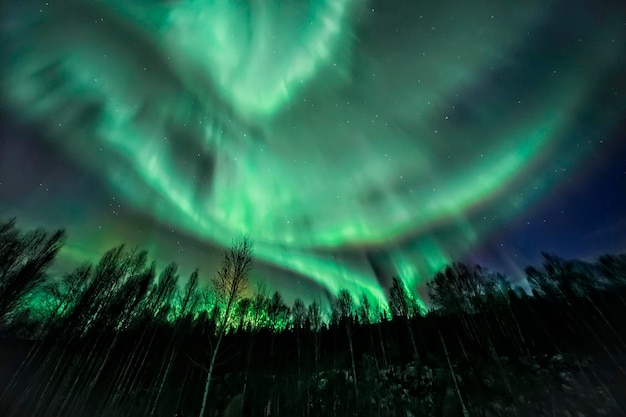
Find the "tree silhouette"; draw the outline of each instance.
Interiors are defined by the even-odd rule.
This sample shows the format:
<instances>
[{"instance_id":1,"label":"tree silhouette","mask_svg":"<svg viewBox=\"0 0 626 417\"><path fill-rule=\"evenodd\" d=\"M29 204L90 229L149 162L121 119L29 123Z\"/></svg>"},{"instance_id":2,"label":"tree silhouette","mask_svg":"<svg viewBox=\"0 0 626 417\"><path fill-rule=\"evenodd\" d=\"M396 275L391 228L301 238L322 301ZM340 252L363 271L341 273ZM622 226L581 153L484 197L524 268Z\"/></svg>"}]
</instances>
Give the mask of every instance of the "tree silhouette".
<instances>
[{"instance_id":1,"label":"tree silhouette","mask_svg":"<svg viewBox=\"0 0 626 417\"><path fill-rule=\"evenodd\" d=\"M301 356L301 331L303 330L306 317L306 308L303 301L297 297L291 310L292 311L293 325L296 335L297 352L298 368L298 385L301 381Z\"/></svg>"},{"instance_id":2,"label":"tree silhouette","mask_svg":"<svg viewBox=\"0 0 626 417\"><path fill-rule=\"evenodd\" d=\"M5 319L7 315L18 308L25 295L29 294L44 281L46 272L48 268L63 245L65 238L65 233L62 229L51 234L40 228L23 234L16 226L15 218L7 221L0 222L0 321Z\"/></svg>"},{"instance_id":3,"label":"tree silhouette","mask_svg":"<svg viewBox=\"0 0 626 417\"><path fill-rule=\"evenodd\" d=\"M353 320L355 310L354 301L351 294L346 289L341 289L335 301L334 306L339 322L344 325L348 342L352 368L352 373L354 389L356 398L358 399L359 395L354 352L352 330L354 325Z\"/></svg>"},{"instance_id":4,"label":"tree silhouette","mask_svg":"<svg viewBox=\"0 0 626 417\"><path fill-rule=\"evenodd\" d=\"M176 325L169 344L169 353L166 360L162 361L160 369L159 376L154 380L157 384L156 393L152 403L150 417L156 414L157 408L165 383L171 372L175 360L179 352L179 347L185 334L190 327L187 318L199 301L198 292L198 286L199 274L198 270L194 270L187 281L182 292L176 293L176 291L169 292L170 280L178 280L177 269L174 265L169 265L162 275L162 281L159 282L162 291L171 298L175 293L177 302L176 311Z\"/></svg>"},{"instance_id":5,"label":"tree silhouette","mask_svg":"<svg viewBox=\"0 0 626 417\"><path fill-rule=\"evenodd\" d=\"M221 266L212 282L216 302L223 307L223 313L217 329L216 343L212 350L212 355L206 373L207 373L201 407L199 416L204 417L210 384L216 360L222 340L227 328L233 307L247 288L249 275L252 265L252 242L247 238L242 238L241 240L235 241L225 253Z\"/></svg>"},{"instance_id":6,"label":"tree silhouette","mask_svg":"<svg viewBox=\"0 0 626 417\"><path fill-rule=\"evenodd\" d=\"M306 319L309 324L309 329L313 334L313 342L314 358L315 368L316 374L319 370L319 367L321 343L321 331L323 323L322 313L321 308L321 304L319 300L315 300L308 306L307 313L307 317Z\"/></svg>"},{"instance_id":7,"label":"tree silhouette","mask_svg":"<svg viewBox=\"0 0 626 417\"><path fill-rule=\"evenodd\" d=\"M359 299L344 289L331 302L331 315L326 314L319 299L307 306L297 298L289 310L280 292L245 291L251 264L251 243L237 242L227 252L210 288L202 287L198 270L179 282L178 266L170 263L158 273L144 251L121 246L107 251L96 264L87 263L62 276L46 275L20 295L4 318L2 346L32 328L22 358L13 377L0 393L0 414L10 417L80 415L106 416L171 415L179 409L187 415L213 415L228 408L228 398L238 398L237 409L251 416L312 415L345 415L382 416L414 414L450 416L455 415L542 415L549 409L552 415L575 415L569 404L575 404L584 415L597 415L596 410L616 411L617 399L610 397L626 374L621 356L626 346L624 255L603 255L595 263L567 259L545 253L540 266L526 268L533 296L510 284L506 277L480 266L453 263L437 274L427 286L433 309L422 318L415 297L398 278L391 280L388 309L361 294ZM0 271L5 277L21 269L21 260L28 260L43 235L19 231L11 221L0 224ZM219 360L225 351L243 355L241 361ZM418 344L421 361L407 360L405 352L416 349ZM397 336L420 330L417 339ZM584 404L574 397L585 392Z\"/></svg>"},{"instance_id":8,"label":"tree silhouette","mask_svg":"<svg viewBox=\"0 0 626 417\"><path fill-rule=\"evenodd\" d=\"M416 305L413 301L410 294L405 289L403 282L399 278L395 277L392 280L392 285L390 289L389 307L393 318L403 321L407 329L413 350L413 355L415 360L419 360L419 356L411 321L413 317L417 312Z\"/></svg>"},{"instance_id":9,"label":"tree silhouette","mask_svg":"<svg viewBox=\"0 0 626 417\"><path fill-rule=\"evenodd\" d=\"M372 309L370 301L366 294L362 291L361 297L361 301L360 305L358 309L358 313L359 319L361 324L367 327L372 353L374 359L377 373L380 373L380 367L373 336L372 323Z\"/></svg>"}]
</instances>

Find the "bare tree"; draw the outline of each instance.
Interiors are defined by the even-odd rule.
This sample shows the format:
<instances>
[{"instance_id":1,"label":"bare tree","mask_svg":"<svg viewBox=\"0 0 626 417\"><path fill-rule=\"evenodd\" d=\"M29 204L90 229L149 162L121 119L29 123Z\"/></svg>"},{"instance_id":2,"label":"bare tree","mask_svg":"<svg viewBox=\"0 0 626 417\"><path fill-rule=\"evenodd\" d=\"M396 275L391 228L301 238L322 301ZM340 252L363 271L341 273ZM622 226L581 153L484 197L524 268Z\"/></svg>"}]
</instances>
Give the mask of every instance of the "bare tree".
<instances>
[{"instance_id":1,"label":"bare tree","mask_svg":"<svg viewBox=\"0 0 626 417\"><path fill-rule=\"evenodd\" d=\"M212 282L216 303L220 304L224 306L223 314L217 328L217 340L213 349L208 369L204 368L207 373L206 377L201 409L199 416L204 417L210 384L211 379L220 345L228 324L229 318L236 303L241 297L248 284L248 276L252 266L252 243L249 238L246 237L234 242L228 250L226 250L221 266Z\"/></svg>"},{"instance_id":2,"label":"bare tree","mask_svg":"<svg viewBox=\"0 0 626 417\"><path fill-rule=\"evenodd\" d=\"M321 345L321 330L323 322L321 307L321 301L315 300L308 306L307 315L307 321L309 324L309 329L313 334L313 340L314 356L315 368L316 374L319 370L319 365Z\"/></svg>"},{"instance_id":3,"label":"bare tree","mask_svg":"<svg viewBox=\"0 0 626 417\"><path fill-rule=\"evenodd\" d=\"M18 309L25 296L30 293L38 286L44 282L46 271L63 245L65 238L65 231L59 230L50 234L42 229L38 229L23 233L15 226L15 219L4 222L0 221L0 319L6 319L6 316Z\"/></svg>"},{"instance_id":4,"label":"bare tree","mask_svg":"<svg viewBox=\"0 0 626 417\"><path fill-rule=\"evenodd\" d=\"M178 313L176 323L175 330L170 341L169 353L167 361L163 361L159 374L158 383L155 398L153 399L150 416L155 415L158 403L162 393L166 380L169 376L178 353L180 343L187 329L188 319L187 315L191 313L198 301L198 289L199 273L197 269L191 274L185 286L183 291L177 294ZM165 274L173 276L168 278L178 282L177 268L173 265L166 269ZM170 298L175 292L175 284L169 296ZM168 283L163 283L163 285L173 285Z\"/></svg>"},{"instance_id":5,"label":"bare tree","mask_svg":"<svg viewBox=\"0 0 626 417\"><path fill-rule=\"evenodd\" d=\"M345 289L339 292L335 305L335 310L337 313L340 321L344 323L349 346L351 361L354 387L357 400L359 396L355 363L353 346L352 327L353 315L355 311L354 301L351 294Z\"/></svg>"},{"instance_id":6,"label":"bare tree","mask_svg":"<svg viewBox=\"0 0 626 417\"><path fill-rule=\"evenodd\" d=\"M419 356L411 322L412 319L415 313L415 304L407 290L404 288L404 284L398 277L393 277L392 285L390 292L389 306L391 311L392 317L404 321L408 331L413 350L414 359L419 360Z\"/></svg>"},{"instance_id":7,"label":"bare tree","mask_svg":"<svg viewBox=\"0 0 626 417\"><path fill-rule=\"evenodd\" d=\"M363 291L361 297L361 303L358 309L359 317L361 324L367 327L373 356L374 358L377 372L380 372L380 367L372 333L372 326L373 328L371 317L372 310L370 301L367 296Z\"/></svg>"}]
</instances>

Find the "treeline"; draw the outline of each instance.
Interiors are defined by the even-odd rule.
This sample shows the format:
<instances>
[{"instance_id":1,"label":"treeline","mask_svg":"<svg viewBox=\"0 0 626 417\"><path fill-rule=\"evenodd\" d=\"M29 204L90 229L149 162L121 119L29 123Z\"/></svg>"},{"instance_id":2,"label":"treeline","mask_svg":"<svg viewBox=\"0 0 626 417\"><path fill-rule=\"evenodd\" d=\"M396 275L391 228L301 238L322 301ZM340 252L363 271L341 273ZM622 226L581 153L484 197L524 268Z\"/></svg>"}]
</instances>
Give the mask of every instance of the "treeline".
<instances>
[{"instance_id":1,"label":"treeline","mask_svg":"<svg viewBox=\"0 0 626 417\"><path fill-rule=\"evenodd\" d=\"M512 287L504 276L481 267L454 263L435 275L427 286L433 309L422 312L413 291L399 278L392 278L387 305L381 305L364 295L340 291L327 309L319 300L307 305L297 298L289 307L279 292L269 293L248 284L248 274L252 265L252 243L245 239L235 242L225 253L219 269L210 280L201 280L198 271L182 278L175 263L158 272L145 251L120 246L107 252L97 263L87 263L60 277L46 275L63 242L64 232L20 231L13 220L0 223L0 317L5 333L4 344L23 349L22 359L1 391L0 413L7 416L172 416L179 409L187 416L213 416L229 407L228 415L240 415L242 407L246 416L322 416L471 415L544 415L559 415L555 402L571 403L585 391L586 416L620 406L615 390L589 362L589 358L601 358L621 377L625 376L622 354L626 335L626 255L605 255L592 264L545 254L541 268L528 267L526 272L533 294ZM30 338L32 342L19 344L9 339ZM546 389L551 395L552 404L546 403Z\"/></svg>"}]
</instances>

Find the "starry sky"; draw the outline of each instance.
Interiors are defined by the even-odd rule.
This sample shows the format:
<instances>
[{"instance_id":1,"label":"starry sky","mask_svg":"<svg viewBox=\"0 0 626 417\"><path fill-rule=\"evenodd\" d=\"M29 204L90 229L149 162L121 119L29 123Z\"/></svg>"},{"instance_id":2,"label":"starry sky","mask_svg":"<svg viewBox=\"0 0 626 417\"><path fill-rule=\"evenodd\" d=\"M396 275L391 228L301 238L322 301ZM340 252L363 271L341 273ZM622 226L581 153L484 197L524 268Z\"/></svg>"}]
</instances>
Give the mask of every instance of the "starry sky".
<instances>
[{"instance_id":1,"label":"starry sky","mask_svg":"<svg viewBox=\"0 0 626 417\"><path fill-rule=\"evenodd\" d=\"M243 234L255 241L255 278L282 292L286 299L326 296L344 288L383 300L392 276L399 276L422 295L424 282L450 261L477 262L510 275L512 281L521 283L523 267L540 259L540 250L588 260L601 253L626 251L626 7L622 1L443 1L288 0L284 1L170 0L27 0L2 4L0 19L0 217L17 216L21 226L65 227L70 237L55 267L61 272L120 243L143 246L162 265L175 260L187 271L199 266L206 280L212 275L226 245Z\"/></svg>"}]
</instances>

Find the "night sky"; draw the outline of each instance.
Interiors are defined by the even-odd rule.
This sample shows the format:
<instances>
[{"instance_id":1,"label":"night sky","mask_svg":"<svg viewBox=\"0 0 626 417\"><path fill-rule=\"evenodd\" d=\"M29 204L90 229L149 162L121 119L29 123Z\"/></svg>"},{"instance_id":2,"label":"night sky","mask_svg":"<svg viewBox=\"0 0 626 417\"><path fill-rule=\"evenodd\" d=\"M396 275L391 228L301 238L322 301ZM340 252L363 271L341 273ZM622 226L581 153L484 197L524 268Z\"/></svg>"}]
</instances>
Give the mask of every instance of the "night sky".
<instances>
[{"instance_id":1,"label":"night sky","mask_svg":"<svg viewBox=\"0 0 626 417\"><path fill-rule=\"evenodd\" d=\"M36 1L5 2L1 10L0 217L16 216L23 227L66 228L70 237L55 268L61 272L122 242L146 248L161 265L173 260L189 271L198 266L206 279L210 278L225 246L244 233L254 239L256 256L254 275L290 300L297 296L307 300L346 288L382 299L394 274L414 289L452 260L477 262L509 274L513 282L520 282L524 265L539 262L541 250L590 260L602 253L626 252L626 6L623 1L321 1L130 0Z\"/></svg>"}]
</instances>

